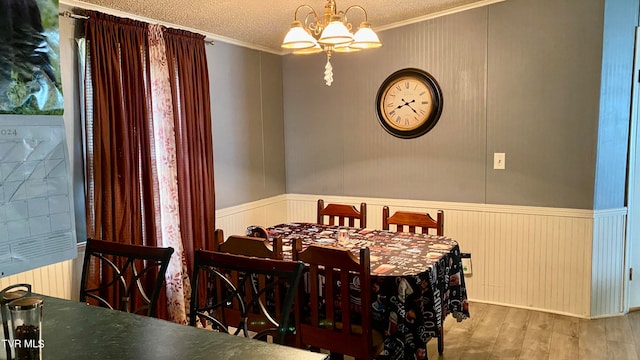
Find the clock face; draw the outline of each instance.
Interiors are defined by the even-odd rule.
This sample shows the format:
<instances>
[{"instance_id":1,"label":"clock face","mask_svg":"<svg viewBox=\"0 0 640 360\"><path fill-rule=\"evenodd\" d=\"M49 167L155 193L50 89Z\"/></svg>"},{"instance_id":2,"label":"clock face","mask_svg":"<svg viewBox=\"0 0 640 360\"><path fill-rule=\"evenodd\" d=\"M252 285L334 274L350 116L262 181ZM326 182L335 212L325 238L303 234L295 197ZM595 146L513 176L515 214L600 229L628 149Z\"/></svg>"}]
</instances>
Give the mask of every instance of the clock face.
<instances>
[{"instance_id":1,"label":"clock face","mask_svg":"<svg viewBox=\"0 0 640 360\"><path fill-rule=\"evenodd\" d=\"M391 126L396 129L406 131L416 129L427 120L433 109L433 100L431 92L423 80L409 76L402 76L388 85L379 104L384 115L385 121Z\"/></svg>"},{"instance_id":2,"label":"clock face","mask_svg":"<svg viewBox=\"0 0 640 360\"><path fill-rule=\"evenodd\" d=\"M431 130L438 120L442 110L442 94L437 83L430 74L418 69L403 69L392 74L383 82L378 91L376 102L378 116L380 123L386 131L397 137L404 138L412 138L420 136Z\"/></svg>"}]
</instances>

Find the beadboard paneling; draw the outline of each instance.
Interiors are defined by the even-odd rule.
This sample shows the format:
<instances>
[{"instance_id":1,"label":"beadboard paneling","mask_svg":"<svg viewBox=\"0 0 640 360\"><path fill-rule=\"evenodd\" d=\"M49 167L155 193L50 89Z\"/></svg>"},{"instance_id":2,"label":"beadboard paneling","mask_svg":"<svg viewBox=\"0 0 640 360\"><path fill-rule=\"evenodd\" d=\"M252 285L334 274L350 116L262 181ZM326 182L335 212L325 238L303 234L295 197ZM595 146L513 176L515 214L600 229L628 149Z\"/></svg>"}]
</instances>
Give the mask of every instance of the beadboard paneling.
<instances>
[{"instance_id":1,"label":"beadboard paneling","mask_svg":"<svg viewBox=\"0 0 640 360\"><path fill-rule=\"evenodd\" d=\"M69 260L17 274L0 279L0 290L11 285L21 283L32 284L32 291L42 294L67 299L77 299L77 292L73 293L72 289L76 289L72 283L74 276L74 264L76 260Z\"/></svg>"},{"instance_id":2,"label":"beadboard paneling","mask_svg":"<svg viewBox=\"0 0 640 360\"><path fill-rule=\"evenodd\" d=\"M445 234L457 240L463 251L472 254L473 273L466 278L468 293L471 300L540 310L582 317L600 317L622 312L624 231L626 210L599 212L594 216L590 210L553 209L454 203L444 203L372 198L324 197L326 202L339 202L357 205L361 201L368 202L368 227L381 228L382 206L389 205L391 210L430 211L442 208L445 212ZM243 234L248 225L268 226L291 221L315 221L317 195L293 195L278 196L216 211L216 223L228 234ZM75 260L56 264L0 279L1 287L21 282L31 283L35 291L48 295L71 299L77 298L77 282L82 255Z\"/></svg>"},{"instance_id":3,"label":"beadboard paneling","mask_svg":"<svg viewBox=\"0 0 640 360\"><path fill-rule=\"evenodd\" d=\"M338 202L356 205L363 201L367 203L368 227L381 228L382 206L389 205L392 212L399 210L431 212L441 208L445 211L445 234L457 240L463 252L471 252L473 273L466 278L469 299L476 301L534 309L582 317L591 317L591 276L593 211L584 210L547 208L401 200L397 199L363 198L288 194L288 221L315 221L316 201L321 197L327 202ZM618 303L618 297L604 293L601 301L605 304ZM622 250L617 254L614 249L603 262L608 265L611 258L622 258ZM617 314L615 307L605 307L606 314ZM604 231L615 232L616 224Z\"/></svg>"},{"instance_id":4,"label":"beadboard paneling","mask_svg":"<svg viewBox=\"0 0 640 360\"><path fill-rule=\"evenodd\" d=\"M363 201L368 205L368 225L372 228L381 228L382 206L389 205L392 212L399 210L431 212L442 208L445 212L445 234L457 240L463 252L471 252L473 273L466 280L469 298L473 301L518 307L588 318L621 314L623 310L622 301L624 262L624 233L626 209L595 212L584 210L418 201L413 200L322 196L325 202L338 202L356 205ZM243 234L248 225L268 226L291 221L315 221L317 195L288 194L218 210L216 214L216 224L228 234ZM0 279L1 287L21 282L31 283L37 292L66 299L77 299L77 285L82 257L82 248L75 260L56 264Z\"/></svg>"},{"instance_id":5,"label":"beadboard paneling","mask_svg":"<svg viewBox=\"0 0 640 360\"><path fill-rule=\"evenodd\" d=\"M445 234L459 241L462 251L471 253L473 273L466 278L470 300L539 310L581 317L604 316L620 313L622 261L623 257L622 239L626 210L599 212L594 221L594 213L590 210L420 201L412 200L288 194L234 208L220 210L217 219L219 225L237 233L243 233L247 225L260 224L267 226L290 221L316 221L316 200L321 197L326 201L358 205L362 200L368 204L368 226L380 229L382 206L389 205L392 211L434 211L441 208L445 211Z\"/></svg>"},{"instance_id":6,"label":"beadboard paneling","mask_svg":"<svg viewBox=\"0 0 640 360\"><path fill-rule=\"evenodd\" d=\"M620 313L624 312L623 292L625 277L624 257L625 243L626 211L621 210L617 211L597 211L594 217L593 234L592 287L591 312L592 316L605 316L609 314Z\"/></svg>"},{"instance_id":7,"label":"beadboard paneling","mask_svg":"<svg viewBox=\"0 0 640 360\"><path fill-rule=\"evenodd\" d=\"M245 234L246 228L251 225L269 226L286 222L287 220L287 204L285 194L253 202L222 209L216 210L216 227L224 231L225 236L233 234Z\"/></svg>"}]
</instances>

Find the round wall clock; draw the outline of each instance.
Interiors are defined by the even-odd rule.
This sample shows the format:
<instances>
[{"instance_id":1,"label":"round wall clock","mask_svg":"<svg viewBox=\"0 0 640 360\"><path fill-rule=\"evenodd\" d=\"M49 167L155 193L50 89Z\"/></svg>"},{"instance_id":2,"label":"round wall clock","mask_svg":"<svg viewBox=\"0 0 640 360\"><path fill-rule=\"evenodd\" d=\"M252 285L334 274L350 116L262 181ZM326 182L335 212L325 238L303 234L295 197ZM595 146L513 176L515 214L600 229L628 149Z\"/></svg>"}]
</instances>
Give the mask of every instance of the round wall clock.
<instances>
[{"instance_id":1,"label":"round wall clock","mask_svg":"<svg viewBox=\"0 0 640 360\"><path fill-rule=\"evenodd\" d=\"M421 136L431 130L436 124L442 112L443 100L441 89L435 79L428 73L422 70L413 68L407 68L395 72L385 79L378 91L376 99L376 104L378 119L383 128L392 135L401 138L413 138Z\"/></svg>"}]
</instances>

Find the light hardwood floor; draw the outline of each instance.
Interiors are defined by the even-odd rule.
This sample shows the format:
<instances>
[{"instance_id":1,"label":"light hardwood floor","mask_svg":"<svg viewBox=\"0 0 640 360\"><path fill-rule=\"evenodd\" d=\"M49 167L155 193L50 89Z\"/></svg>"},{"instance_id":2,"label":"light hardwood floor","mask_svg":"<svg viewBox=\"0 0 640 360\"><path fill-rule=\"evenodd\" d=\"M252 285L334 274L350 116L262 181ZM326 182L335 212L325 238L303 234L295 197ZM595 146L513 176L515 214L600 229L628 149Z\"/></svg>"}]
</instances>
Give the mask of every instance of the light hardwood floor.
<instances>
[{"instance_id":1,"label":"light hardwood floor","mask_svg":"<svg viewBox=\"0 0 640 360\"><path fill-rule=\"evenodd\" d=\"M451 316L447 317L444 325L445 331L445 348L443 356L438 356L436 340L428 342L428 359L455 360L511 359L594 360L598 359L615 360L633 360L640 359L640 312L633 312L627 315L601 319L589 320L529 310L477 303L470 303L471 317L459 323Z\"/></svg>"}]
</instances>

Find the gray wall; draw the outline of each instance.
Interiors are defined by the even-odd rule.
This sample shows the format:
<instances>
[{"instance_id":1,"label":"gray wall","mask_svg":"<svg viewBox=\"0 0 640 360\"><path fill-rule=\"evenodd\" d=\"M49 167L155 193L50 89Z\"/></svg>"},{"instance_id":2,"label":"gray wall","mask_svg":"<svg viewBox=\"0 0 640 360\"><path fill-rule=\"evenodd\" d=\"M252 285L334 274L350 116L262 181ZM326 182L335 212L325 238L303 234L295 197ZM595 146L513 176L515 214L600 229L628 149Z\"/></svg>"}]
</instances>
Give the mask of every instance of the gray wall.
<instances>
[{"instance_id":1,"label":"gray wall","mask_svg":"<svg viewBox=\"0 0 640 360\"><path fill-rule=\"evenodd\" d=\"M285 193L303 193L576 208L609 208L623 206L631 54L633 47L633 25L637 24L638 0L608 1L606 12L603 0L541 0L537 1L512 0L379 33L383 48L355 54L336 54L332 60L335 80L332 87L325 86L322 78L326 59L321 55L283 57L219 42L207 47L213 111L216 200L218 209ZM444 113L434 129L420 138L405 141L388 135L377 122L374 102L377 89L388 74L403 67L419 67L434 74L444 92ZM61 59L66 102L65 117L73 165L73 175L78 187L76 206L82 210L82 160L73 43L73 19L61 18ZM507 170L492 170L492 152L507 152Z\"/></svg>"},{"instance_id":2,"label":"gray wall","mask_svg":"<svg viewBox=\"0 0 640 360\"><path fill-rule=\"evenodd\" d=\"M328 88L322 83L323 55L303 57L289 55L284 58L284 90L287 193L324 194L588 209L593 209L599 103L604 1L563 0L511 0L379 33L384 46L380 49L334 57L334 84ZM432 131L417 139L401 140L388 135L378 124L374 104L377 88L389 74L403 67L418 67L430 72L439 82L444 94L444 109L441 119ZM506 152L506 170L493 170L493 152ZM618 194L625 191L617 187L611 191Z\"/></svg>"},{"instance_id":3,"label":"gray wall","mask_svg":"<svg viewBox=\"0 0 640 360\"><path fill-rule=\"evenodd\" d=\"M497 171L487 168L486 202L490 203L591 209L593 205L594 173L596 151L603 22L603 1L564 0L560 1L533 1L511 0L488 8L489 24L489 41L487 123L488 160L494 151L506 151L507 171Z\"/></svg>"},{"instance_id":4,"label":"gray wall","mask_svg":"<svg viewBox=\"0 0 640 360\"><path fill-rule=\"evenodd\" d=\"M484 202L485 175L486 123L484 114L486 74L486 10L479 9L379 33L383 48L352 54L337 54L333 56L334 82L331 87L325 86L323 80L325 58L321 54L306 57L287 55L284 62L286 164L288 193L303 193L419 199L466 202ZM425 69L437 79L444 94L444 110L438 123L427 135L411 140L403 140L391 136L379 125L375 111L375 98L379 85L393 72L406 66Z\"/></svg>"},{"instance_id":5,"label":"gray wall","mask_svg":"<svg viewBox=\"0 0 640 360\"><path fill-rule=\"evenodd\" d=\"M223 208L285 193L284 150L284 143L282 99L282 57L217 41L214 46L208 46L207 51L210 82L214 146L214 159L216 195L216 209Z\"/></svg>"}]
</instances>

